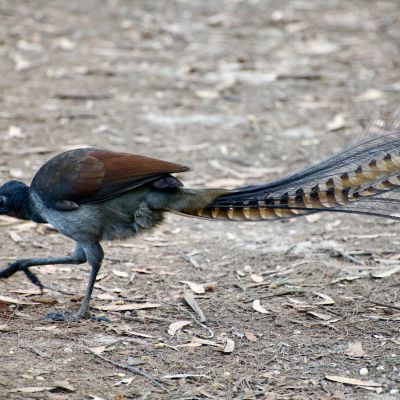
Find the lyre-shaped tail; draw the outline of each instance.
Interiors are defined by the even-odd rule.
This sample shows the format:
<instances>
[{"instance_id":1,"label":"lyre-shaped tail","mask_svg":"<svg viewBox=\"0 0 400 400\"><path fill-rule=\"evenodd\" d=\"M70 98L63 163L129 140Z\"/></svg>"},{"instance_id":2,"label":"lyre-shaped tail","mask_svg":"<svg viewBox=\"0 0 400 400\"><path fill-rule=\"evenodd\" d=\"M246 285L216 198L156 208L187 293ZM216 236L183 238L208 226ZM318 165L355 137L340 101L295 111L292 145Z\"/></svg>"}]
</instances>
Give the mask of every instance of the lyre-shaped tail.
<instances>
[{"instance_id":1,"label":"lyre-shaped tail","mask_svg":"<svg viewBox=\"0 0 400 400\"><path fill-rule=\"evenodd\" d=\"M400 219L400 199L387 197L400 188L400 132L393 132L349 148L331 158L302 171L267 184L242 187L203 201L194 207L190 206L179 210L183 214L209 219L250 221L271 220L289 218L322 211L328 211L374 215L396 219Z\"/></svg>"}]
</instances>

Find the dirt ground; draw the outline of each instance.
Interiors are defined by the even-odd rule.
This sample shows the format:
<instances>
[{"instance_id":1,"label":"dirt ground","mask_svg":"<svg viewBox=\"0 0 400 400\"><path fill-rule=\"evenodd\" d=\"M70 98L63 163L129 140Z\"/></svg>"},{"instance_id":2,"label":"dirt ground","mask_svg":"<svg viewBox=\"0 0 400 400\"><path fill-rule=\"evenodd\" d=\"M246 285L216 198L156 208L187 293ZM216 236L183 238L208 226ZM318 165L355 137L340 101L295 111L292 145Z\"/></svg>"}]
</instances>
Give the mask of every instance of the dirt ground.
<instances>
[{"instance_id":1,"label":"dirt ground","mask_svg":"<svg viewBox=\"0 0 400 400\"><path fill-rule=\"evenodd\" d=\"M234 187L247 183L266 182L328 156L364 136L378 110L388 111L398 102L400 87L400 3L396 1L301 0L222 0L168 1L146 0L25 1L3 0L0 4L0 87L1 181L14 178L28 181L43 162L60 151L85 145L146 155L190 165L194 170L181 176L187 187ZM208 222L171 215L163 226L125 243L104 243L106 256L93 297L92 312L109 317L110 323L93 321L50 323L43 318L50 309L77 309L88 278L88 265L37 268L38 274L49 289L41 296L21 273L0 284L0 305L0 399L9 399L333 399L391 399L400 396L400 286L398 225L390 221L358 216L326 215L284 222L244 223ZM69 252L73 244L50 228L0 217L2 264L19 257L61 255ZM204 314L205 323L187 303L194 300ZM129 370L132 366L154 378L140 376Z\"/></svg>"}]
</instances>

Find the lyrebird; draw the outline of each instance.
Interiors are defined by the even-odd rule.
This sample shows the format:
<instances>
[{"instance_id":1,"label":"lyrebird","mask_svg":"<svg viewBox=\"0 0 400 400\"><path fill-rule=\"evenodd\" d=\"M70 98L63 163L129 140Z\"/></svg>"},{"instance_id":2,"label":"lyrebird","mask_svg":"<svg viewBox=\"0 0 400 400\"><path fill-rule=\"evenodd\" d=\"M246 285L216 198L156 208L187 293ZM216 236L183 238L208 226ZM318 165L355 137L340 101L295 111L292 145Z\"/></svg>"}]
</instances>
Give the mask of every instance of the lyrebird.
<instances>
[{"instance_id":1,"label":"lyrebird","mask_svg":"<svg viewBox=\"0 0 400 400\"><path fill-rule=\"evenodd\" d=\"M49 264L79 264L87 262L92 266L87 290L78 314L56 313L50 315L55 319L85 318L89 316L89 304L95 280L103 259L103 251L100 242L104 240L123 239L133 236L162 222L164 213L169 211L189 216L219 220L248 221L267 221L294 217L322 211L329 211L362 214L399 219L400 202L395 196L396 189L400 189L400 132L395 131L369 140L345 150L331 158L287 177L265 184L242 187L234 190L216 189L186 189L179 180L170 174L188 171L185 166L137 155L85 148L68 151L53 158L43 165L35 175L30 186L18 181L9 181L0 186L0 213L21 219L50 224L60 232L77 243L71 256L48 258L33 258L17 260L0 272L0 278L6 278L22 270L34 284L43 287L42 283L28 267Z\"/></svg>"}]
</instances>

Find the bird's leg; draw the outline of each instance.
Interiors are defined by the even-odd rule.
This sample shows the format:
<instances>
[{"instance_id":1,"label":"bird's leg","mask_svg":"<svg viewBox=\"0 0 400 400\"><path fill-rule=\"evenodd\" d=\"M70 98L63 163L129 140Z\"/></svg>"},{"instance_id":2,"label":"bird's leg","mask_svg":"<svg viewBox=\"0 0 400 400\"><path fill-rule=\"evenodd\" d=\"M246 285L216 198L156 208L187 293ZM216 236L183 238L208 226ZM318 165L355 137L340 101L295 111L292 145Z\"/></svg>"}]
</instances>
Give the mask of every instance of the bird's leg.
<instances>
[{"instance_id":1,"label":"bird's leg","mask_svg":"<svg viewBox=\"0 0 400 400\"><path fill-rule=\"evenodd\" d=\"M89 280L86 292L80 308L77 315L78 318L90 318L91 315L89 311L89 306L92 293L95 281L98 273L100 269L100 265L98 264L94 264L92 265L91 266L91 270L89 278Z\"/></svg>"},{"instance_id":2,"label":"bird's leg","mask_svg":"<svg viewBox=\"0 0 400 400\"><path fill-rule=\"evenodd\" d=\"M89 306L92 293L94 285L98 272L99 272L104 255L102 248L99 243L86 243L81 245L86 255L88 263L91 265L91 270L88 284L87 289L79 310L77 314L68 313L52 312L48 313L47 317L51 319L56 321L71 320L83 319L88 318L92 318L89 310ZM94 317L93 319L102 320L109 320L106 318L98 318Z\"/></svg>"},{"instance_id":3,"label":"bird's leg","mask_svg":"<svg viewBox=\"0 0 400 400\"><path fill-rule=\"evenodd\" d=\"M43 291L44 286L36 274L29 270L29 267L34 266L46 265L55 264L81 264L86 262L86 255L84 251L81 246L77 244L74 249L73 253L69 256L60 257L54 258L35 258L23 259L17 260L10 264L4 269L0 273L0 279L7 278L11 276L18 271L23 271L30 281L37 286Z\"/></svg>"}]
</instances>

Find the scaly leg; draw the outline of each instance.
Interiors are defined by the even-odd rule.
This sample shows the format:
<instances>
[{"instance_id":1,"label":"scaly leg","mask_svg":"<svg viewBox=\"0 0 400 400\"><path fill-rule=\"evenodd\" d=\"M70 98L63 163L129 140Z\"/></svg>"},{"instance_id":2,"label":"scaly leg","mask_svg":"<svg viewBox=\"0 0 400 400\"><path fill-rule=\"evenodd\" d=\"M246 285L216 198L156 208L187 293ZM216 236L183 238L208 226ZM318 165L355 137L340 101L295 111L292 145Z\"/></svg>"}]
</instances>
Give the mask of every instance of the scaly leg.
<instances>
[{"instance_id":1,"label":"scaly leg","mask_svg":"<svg viewBox=\"0 0 400 400\"><path fill-rule=\"evenodd\" d=\"M91 315L89 311L89 306L91 297L93 290L94 285L98 272L99 272L104 255L102 248L99 243L80 243L80 244L84 251L88 262L91 266L91 271L87 288L85 295L78 313L73 313L49 312L47 316L49 318L56 321L70 320L74 320L87 318L91 318ZM92 319L109 320L106 318L94 318Z\"/></svg>"},{"instance_id":2,"label":"scaly leg","mask_svg":"<svg viewBox=\"0 0 400 400\"><path fill-rule=\"evenodd\" d=\"M80 245L76 243L73 253L69 256L60 257L54 258L33 258L23 259L17 260L10 264L4 269L0 273L0 279L7 278L11 276L18 271L23 271L30 281L34 284L40 287L42 291L44 287L39 279L36 274L29 270L29 267L34 266L57 264L81 264L86 262L86 255L84 251Z\"/></svg>"}]
</instances>

